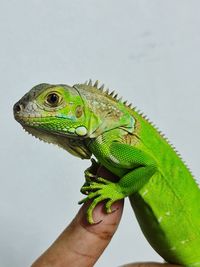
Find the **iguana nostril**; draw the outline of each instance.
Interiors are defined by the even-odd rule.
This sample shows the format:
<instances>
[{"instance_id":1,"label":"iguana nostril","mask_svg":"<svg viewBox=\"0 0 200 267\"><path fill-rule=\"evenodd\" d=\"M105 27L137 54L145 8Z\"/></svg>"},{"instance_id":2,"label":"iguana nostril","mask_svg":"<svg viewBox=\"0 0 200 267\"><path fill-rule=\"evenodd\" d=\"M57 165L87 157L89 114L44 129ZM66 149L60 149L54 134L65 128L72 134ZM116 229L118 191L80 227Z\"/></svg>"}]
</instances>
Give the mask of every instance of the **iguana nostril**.
<instances>
[{"instance_id":1,"label":"iguana nostril","mask_svg":"<svg viewBox=\"0 0 200 267\"><path fill-rule=\"evenodd\" d=\"M18 103L14 105L14 111L15 113L19 113L21 110L22 112L23 106L22 104L18 104Z\"/></svg>"}]
</instances>

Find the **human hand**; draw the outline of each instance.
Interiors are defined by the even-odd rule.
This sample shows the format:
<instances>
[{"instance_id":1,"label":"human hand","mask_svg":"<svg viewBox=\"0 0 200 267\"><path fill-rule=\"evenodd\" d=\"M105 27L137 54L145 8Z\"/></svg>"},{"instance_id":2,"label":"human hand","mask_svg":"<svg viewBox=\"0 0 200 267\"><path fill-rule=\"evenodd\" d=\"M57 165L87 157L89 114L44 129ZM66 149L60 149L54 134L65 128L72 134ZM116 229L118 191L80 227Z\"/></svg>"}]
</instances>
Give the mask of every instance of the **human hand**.
<instances>
[{"instance_id":1,"label":"human hand","mask_svg":"<svg viewBox=\"0 0 200 267\"><path fill-rule=\"evenodd\" d=\"M77 215L71 223L58 238L46 252L31 266L34 267L92 267L98 259L103 252L106 247L109 243L113 235L116 230L121 217L123 206L123 201L118 201L114 205L115 212L108 215L104 213L103 208L103 203L99 204L94 211L94 217L95 221L102 220L100 224L90 225L86 222L85 216L87 205L83 205ZM123 267L167 267L174 266L169 264L149 263L134 263L132 264L123 265Z\"/></svg>"},{"instance_id":2,"label":"human hand","mask_svg":"<svg viewBox=\"0 0 200 267\"><path fill-rule=\"evenodd\" d=\"M123 209L123 200L113 203L112 209L114 212L109 214L105 214L104 209L104 203L100 203L95 209L93 213L93 217L95 222L101 222L96 224L90 225L86 220L86 211L89 204L87 203L83 205L76 216L70 224L50 247L35 261L31 267L92 267L101 255L111 240L113 235L117 228L120 221ZM149 263L134 263L132 264L123 265L123 267L157 267L161 266L165 267L174 266L169 264ZM106 171L101 169L100 173L104 175ZM109 177L112 179L113 175L109 173Z\"/></svg>"},{"instance_id":3,"label":"human hand","mask_svg":"<svg viewBox=\"0 0 200 267\"><path fill-rule=\"evenodd\" d=\"M77 215L67 228L64 231L52 245L35 263L33 263L32 267L92 267L98 259L110 241L117 227L121 217L123 206L123 200L114 204L113 207L116 211L108 215L104 213L103 209L103 203L100 204L95 208L93 216L95 221L101 221L101 222L90 226L86 220L86 214L87 204L82 206Z\"/></svg>"}]
</instances>

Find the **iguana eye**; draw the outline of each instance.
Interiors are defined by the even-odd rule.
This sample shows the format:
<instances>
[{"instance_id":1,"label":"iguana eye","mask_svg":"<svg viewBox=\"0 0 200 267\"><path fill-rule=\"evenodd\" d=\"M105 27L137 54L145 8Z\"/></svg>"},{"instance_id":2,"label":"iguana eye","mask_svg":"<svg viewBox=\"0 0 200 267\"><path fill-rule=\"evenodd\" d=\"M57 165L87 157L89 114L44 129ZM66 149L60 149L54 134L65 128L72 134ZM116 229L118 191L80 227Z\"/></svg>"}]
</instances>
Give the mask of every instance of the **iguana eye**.
<instances>
[{"instance_id":1,"label":"iguana eye","mask_svg":"<svg viewBox=\"0 0 200 267\"><path fill-rule=\"evenodd\" d=\"M61 100L60 96L56 93L51 93L49 94L48 94L46 98L46 102L49 106L54 107L56 107L61 101Z\"/></svg>"}]
</instances>

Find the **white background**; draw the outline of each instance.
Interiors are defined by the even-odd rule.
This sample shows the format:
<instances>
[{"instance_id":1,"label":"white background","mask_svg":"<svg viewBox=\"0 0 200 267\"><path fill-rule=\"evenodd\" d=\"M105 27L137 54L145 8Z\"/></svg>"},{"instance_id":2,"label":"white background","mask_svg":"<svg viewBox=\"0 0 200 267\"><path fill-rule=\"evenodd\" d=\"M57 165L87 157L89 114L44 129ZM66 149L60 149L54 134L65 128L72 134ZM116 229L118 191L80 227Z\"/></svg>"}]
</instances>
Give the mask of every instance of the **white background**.
<instances>
[{"instance_id":1,"label":"white background","mask_svg":"<svg viewBox=\"0 0 200 267\"><path fill-rule=\"evenodd\" d=\"M199 105L200 97L200 53L200 30L199 1L171 0L167 1L129 0L124 1L110 0L72 0L48 1L30 0L0 0L0 7L0 200L0 267L14 267L30 266L33 260L46 249L71 220L78 210L77 202L82 197L79 190L84 181L83 171L90 163L74 158L66 152L52 145L47 145L27 135L13 119L12 105L33 86L41 82L74 84L91 78L100 80L145 112L176 146L192 170L196 177L200 177L199 157L200 143ZM128 201L126 201L125 211L119 229L107 250L96 265L113 267L128 262L162 260L153 250L142 235Z\"/></svg>"}]
</instances>

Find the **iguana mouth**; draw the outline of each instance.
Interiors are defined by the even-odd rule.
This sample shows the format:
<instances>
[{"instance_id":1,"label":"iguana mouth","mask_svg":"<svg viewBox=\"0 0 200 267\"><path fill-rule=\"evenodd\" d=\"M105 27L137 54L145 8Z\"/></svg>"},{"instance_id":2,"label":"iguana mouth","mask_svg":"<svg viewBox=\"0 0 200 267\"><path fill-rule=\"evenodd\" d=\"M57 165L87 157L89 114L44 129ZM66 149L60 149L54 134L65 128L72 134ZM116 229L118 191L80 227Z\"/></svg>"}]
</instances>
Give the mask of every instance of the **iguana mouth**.
<instances>
[{"instance_id":1,"label":"iguana mouth","mask_svg":"<svg viewBox=\"0 0 200 267\"><path fill-rule=\"evenodd\" d=\"M15 118L20 124L25 125L31 125L32 122L34 124L38 122L39 123L45 123L46 120L51 119L53 118L51 117L53 117L57 118L56 117L54 114L46 116L39 115L33 114L27 114L26 116L20 115L16 113L14 113L14 116Z\"/></svg>"}]
</instances>

